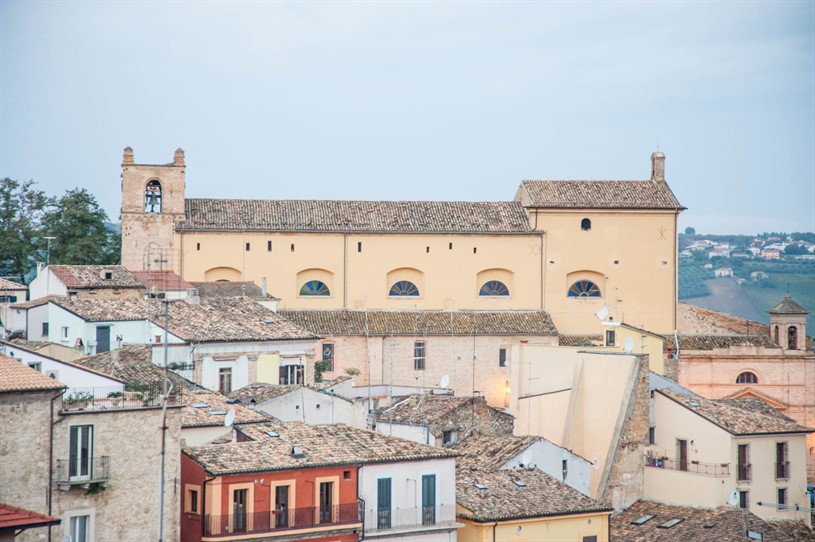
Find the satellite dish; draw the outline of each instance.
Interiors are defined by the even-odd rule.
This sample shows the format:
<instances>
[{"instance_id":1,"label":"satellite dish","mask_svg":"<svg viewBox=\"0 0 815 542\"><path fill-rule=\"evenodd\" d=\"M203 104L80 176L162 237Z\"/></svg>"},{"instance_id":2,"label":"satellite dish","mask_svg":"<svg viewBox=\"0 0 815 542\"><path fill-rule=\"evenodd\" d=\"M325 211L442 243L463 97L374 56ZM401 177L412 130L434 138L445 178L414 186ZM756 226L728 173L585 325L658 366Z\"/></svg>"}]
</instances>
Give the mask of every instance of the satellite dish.
<instances>
[{"instance_id":1,"label":"satellite dish","mask_svg":"<svg viewBox=\"0 0 815 542\"><path fill-rule=\"evenodd\" d=\"M730 496L728 500L728 504L731 506L735 507L739 505L739 494L737 491L733 491Z\"/></svg>"},{"instance_id":2,"label":"satellite dish","mask_svg":"<svg viewBox=\"0 0 815 542\"><path fill-rule=\"evenodd\" d=\"M521 462L524 467L528 467L532 459L532 455L531 450L527 449L523 454L522 457Z\"/></svg>"},{"instance_id":3,"label":"satellite dish","mask_svg":"<svg viewBox=\"0 0 815 542\"><path fill-rule=\"evenodd\" d=\"M609 312L607 307L603 306L596 314L597 318L601 321L605 319Z\"/></svg>"},{"instance_id":4,"label":"satellite dish","mask_svg":"<svg viewBox=\"0 0 815 542\"><path fill-rule=\"evenodd\" d=\"M448 377L450 376L445 374L441 379L440 383L440 387L445 389L448 387L450 378Z\"/></svg>"},{"instance_id":5,"label":"satellite dish","mask_svg":"<svg viewBox=\"0 0 815 542\"><path fill-rule=\"evenodd\" d=\"M624 340L624 350L629 353L633 351L634 343L632 338L629 337Z\"/></svg>"},{"instance_id":6,"label":"satellite dish","mask_svg":"<svg viewBox=\"0 0 815 542\"><path fill-rule=\"evenodd\" d=\"M229 427L233 424L236 416L236 412L233 410L229 410L226 415L225 418L224 422L224 426Z\"/></svg>"}]
</instances>

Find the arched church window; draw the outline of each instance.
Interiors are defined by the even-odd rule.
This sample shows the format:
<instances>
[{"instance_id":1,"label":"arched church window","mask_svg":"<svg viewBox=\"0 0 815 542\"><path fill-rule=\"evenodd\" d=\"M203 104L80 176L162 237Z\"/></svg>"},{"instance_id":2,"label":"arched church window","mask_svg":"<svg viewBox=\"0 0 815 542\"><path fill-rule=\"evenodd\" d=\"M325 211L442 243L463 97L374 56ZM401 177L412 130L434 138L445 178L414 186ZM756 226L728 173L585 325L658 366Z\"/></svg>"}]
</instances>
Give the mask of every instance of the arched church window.
<instances>
[{"instance_id":1,"label":"arched church window","mask_svg":"<svg viewBox=\"0 0 815 542\"><path fill-rule=\"evenodd\" d=\"M787 336L788 342L788 350L796 350L798 345L797 328L796 326L789 326Z\"/></svg>"},{"instance_id":2,"label":"arched church window","mask_svg":"<svg viewBox=\"0 0 815 542\"><path fill-rule=\"evenodd\" d=\"M751 372L747 371L739 374L737 378L736 383L743 384L757 384L758 380L757 376Z\"/></svg>"},{"instance_id":3,"label":"arched church window","mask_svg":"<svg viewBox=\"0 0 815 542\"><path fill-rule=\"evenodd\" d=\"M583 218L581 221L581 229L585 231L587 231L591 230L591 220L588 218Z\"/></svg>"},{"instance_id":4,"label":"arched church window","mask_svg":"<svg viewBox=\"0 0 815 542\"><path fill-rule=\"evenodd\" d=\"M321 281L317 280L312 280L305 283L301 288L299 294L301 296L330 296L330 291L327 285Z\"/></svg>"},{"instance_id":5,"label":"arched church window","mask_svg":"<svg viewBox=\"0 0 815 542\"><path fill-rule=\"evenodd\" d=\"M145 191L145 213L162 213L162 190L161 183L157 180L152 180L147 183Z\"/></svg>"},{"instance_id":6,"label":"arched church window","mask_svg":"<svg viewBox=\"0 0 815 542\"><path fill-rule=\"evenodd\" d=\"M483 284L479 292L479 296L509 296L509 291L507 287L503 282L496 280L491 280Z\"/></svg>"},{"instance_id":7,"label":"arched church window","mask_svg":"<svg viewBox=\"0 0 815 542\"><path fill-rule=\"evenodd\" d=\"M776 324L776 326L774 326L773 337L775 344L780 346L779 341L779 328Z\"/></svg>"},{"instance_id":8,"label":"arched church window","mask_svg":"<svg viewBox=\"0 0 815 542\"><path fill-rule=\"evenodd\" d=\"M415 284L409 281L403 280L399 281L392 285L389 292L389 296L395 296L399 297L404 296L419 296L419 291Z\"/></svg>"},{"instance_id":9,"label":"arched church window","mask_svg":"<svg viewBox=\"0 0 815 542\"><path fill-rule=\"evenodd\" d=\"M601 297L601 293L599 287L593 282L586 280L581 280L576 282L569 288L568 297Z\"/></svg>"}]
</instances>

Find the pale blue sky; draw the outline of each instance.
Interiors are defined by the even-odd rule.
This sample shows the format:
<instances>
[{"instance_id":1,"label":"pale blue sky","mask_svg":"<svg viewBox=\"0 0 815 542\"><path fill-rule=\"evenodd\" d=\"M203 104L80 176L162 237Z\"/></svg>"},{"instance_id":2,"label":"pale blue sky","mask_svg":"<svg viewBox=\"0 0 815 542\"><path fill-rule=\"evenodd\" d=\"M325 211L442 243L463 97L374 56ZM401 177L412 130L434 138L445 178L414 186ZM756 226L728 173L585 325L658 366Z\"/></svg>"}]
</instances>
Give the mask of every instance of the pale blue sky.
<instances>
[{"instance_id":1,"label":"pale blue sky","mask_svg":"<svg viewBox=\"0 0 815 542\"><path fill-rule=\"evenodd\" d=\"M569 3L365 2L234 3L202 2L0 2L0 176L33 180L52 195L80 185L94 193L115 222L119 216L121 151L132 145L138 163L166 163L178 146L186 149L188 197L312 199L510 200L522 179L644 179L650 176L650 155L658 146L666 155L666 179L687 210L679 226L693 226L701 233L756 233L768 230L815 230L815 2L573 2Z\"/></svg>"}]
</instances>

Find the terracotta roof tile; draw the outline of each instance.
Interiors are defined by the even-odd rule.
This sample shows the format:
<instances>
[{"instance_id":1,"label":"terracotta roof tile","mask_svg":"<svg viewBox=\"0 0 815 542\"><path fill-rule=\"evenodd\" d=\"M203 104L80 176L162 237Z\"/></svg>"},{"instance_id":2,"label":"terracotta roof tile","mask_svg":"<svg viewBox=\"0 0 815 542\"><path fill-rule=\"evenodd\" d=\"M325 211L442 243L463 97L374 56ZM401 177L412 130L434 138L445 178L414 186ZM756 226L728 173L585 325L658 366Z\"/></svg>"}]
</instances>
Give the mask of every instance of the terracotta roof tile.
<instances>
[{"instance_id":1,"label":"terracotta roof tile","mask_svg":"<svg viewBox=\"0 0 815 542\"><path fill-rule=\"evenodd\" d=\"M595 335L569 335L561 334L559 337L559 345L564 346L594 346L603 344L603 336L599 334Z\"/></svg>"},{"instance_id":2,"label":"terracotta roof tile","mask_svg":"<svg viewBox=\"0 0 815 542\"><path fill-rule=\"evenodd\" d=\"M677 323L679 332L685 334L731 335L736 334L744 334L769 335L769 326L756 322L740 318L735 316L686 303L680 302L677 306Z\"/></svg>"},{"instance_id":3,"label":"terracotta roof tile","mask_svg":"<svg viewBox=\"0 0 815 542\"><path fill-rule=\"evenodd\" d=\"M383 409L377 417L381 422L390 422L410 424L424 424L433 425L443 421L456 411L463 408L469 409L474 401L485 403L484 398L478 397L425 394L411 395ZM493 407L486 407L496 416L512 418L512 416Z\"/></svg>"},{"instance_id":4,"label":"terracotta roof tile","mask_svg":"<svg viewBox=\"0 0 815 542\"><path fill-rule=\"evenodd\" d=\"M240 281L238 282L194 282L190 283L193 288L197 289L200 299L228 297L248 297L254 299L264 299L261 288L251 281ZM274 297L267 294L266 298L270 298Z\"/></svg>"},{"instance_id":5,"label":"terracotta roof tile","mask_svg":"<svg viewBox=\"0 0 815 542\"><path fill-rule=\"evenodd\" d=\"M542 311L453 311L452 316L452 332L458 335L555 335L557 331L549 315ZM425 310L403 311L376 310L367 312L367 333L374 336L393 335L451 335L451 312ZM358 310L305 310L287 309L280 310L279 314L303 327L323 336L344 336L355 335L364 336L366 332L366 311Z\"/></svg>"},{"instance_id":6,"label":"terracotta roof tile","mask_svg":"<svg viewBox=\"0 0 815 542\"><path fill-rule=\"evenodd\" d=\"M0 354L0 393L30 391L39 391L55 390L65 389L65 385L40 373L19 361L4 355Z\"/></svg>"},{"instance_id":7,"label":"terracotta roof tile","mask_svg":"<svg viewBox=\"0 0 815 542\"><path fill-rule=\"evenodd\" d=\"M182 411L182 428L224 426L226 411L235 411L234 425L261 423L267 423L275 419L262 413L249 409L238 403L229 403L229 398L217 392L206 390L197 390L183 389L181 393L181 401L185 405Z\"/></svg>"},{"instance_id":8,"label":"terracotta roof tile","mask_svg":"<svg viewBox=\"0 0 815 542\"><path fill-rule=\"evenodd\" d=\"M810 314L803 307L792 299L790 294L788 293L783 300L769 310L769 314L782 314L805 315Z\"/></svg>"},{"instance_id":9,"label":"terracotta roof tile","mask_svg":"<svg viewBox=\"0 0 815 542\"><path fill-rule=\"evenodd\" d=\"M160 388L164 386L165 370L152 362L152 345L125 345L120 348L76 360L74 363L121 380L126 383ZM198 388L197 385L169 370L166 374L177 390L184 388Z\"/></svg>"},{"instance_id":10,"label":"terracotta roof tile","mask_svg":"<svg viewBox=\"0 0 815 542\"><path fill-rule=\"evenodd\" d=\"M163 271L130 271L141 283L150 292L154 287L158 292L166 291L172 291L189 290L194 288L191 283L186 281L173 271L161 270Z\"/></svg>"},{"instance_id":11,"label":"terracotta roof tile","mask_svg":"<svg viewBox=\"0 0 815 542\"><path fill-rule=\"evenodd\" d=\"M299 385L279 385L261 382L255 382L234 391L228 397L238 399L245 404L249 403L253 400L257 403L262 403L287 394L299 388Z\"/></svg>"},{"instance_id":12,"label":"terracotta roof tile","mask_svg":"<svg viewBox=\"0 0 815 542\"><path fill-rule=\"evenodd\" d=\"M522 182L520 190L525 190L531 200L530 207L538 208L615 209L661 209L680 210L684 209L666 183L661 183L650 180L528 180Z\"/></svg>"},{"instance_id":13,"label":"terracotta roof tile","mask_svg":"<svg viewBox=\"0 0 815 542\"><path fill-rule=\"evenodd\" d=\"M736 346L755 346L773 349L779 348L768 335L700 335L678 334L676 338L678 341L680 352L685 351L703 351L717 349L725 349ZM667 336L664 340L664 345L666 349L674 350L676 346L676 342L673 336Z\"/></svg>"},{"instance_id":14,"label":"terracotta roof tile","mask_svg":"<svg viewBox=\"0 0 815 542\"><path fill-rule=\"evenodd\" d=\"M0 291L12 291L27 290L26 286L0 277Z\"/></svg>"},{"instance_id":15,"label":"terracotta roof tile","mask_svg":"<svg viewBox=\"0 0 815 542\"><path fill-rule=\"evenodd\" d=\"M474 433L458 443L454 449L462 455L457 460L457 467L465 469L483 468L488 469L498 469L538 441L540 437L532 436L491 436L480 433Z\"/></svg>"},{"instance_id":16,"label":"terracotta roof tile","mask_svg":"<svg viewBox=\"0 0 815 542\"><path fill-rule=\"evenodd\" d=\"M514 468L508 469L475 469L457 468L456 477L456 501L459 506L467 510L459 512L458 517L479 522L488 522L515 519L580 514L591 512L611 512L612 508L598 502L537 469ZM480 489L476 484L485 488ZM515 482L520 481L522 486Z\"/></svg>"},{"instance_id":17,"label":"terracotta roof tile","mask_svg":"<svg viewBox=\"0 0 815 542\"><path fill-rule=\"evenodd\" d=\"M255 424L239 427L238 431L255 441L216 445L184 449L183 452L201 465L211 474L215 475L297 469L333 465L345 465L424 460L456 457L456 453L446 449L427 446L410 441L342 424L328 425L309 425L299 422ZM292 455L293 447L303 455ZM272 432L280 436L272 437L267 433Z\"/></svg>"},{"instance_id":18,"label":"terracotta roof tile","mask_svg":"<svg viewBox=\"0 0 815 542\"><path fill-rule=\"evenodd\" d=\"M15 309L28 309L47 304L49 301L60 299L65 299L61 296L51 295L27 301L17 303L10 306L10 308Z\"/></svg>"},{"instance_id":19,"label":"terracotta roof tile","mask_svg":"<svg viewBox=\"0 0 815 542\"><path fill-rule=\"evenodd\" d=\"M48 267L69 289L137 288L142 290L143 286L139 279L123 266L119 265L52 265ZM108 270L112 275L110 279L105 279L103 273Z\"/></svg>"},{"instance_id":20,"label":"terracotta roof tile","mask_svg":"<svg viewBox=\"0 0 815 542\"><path fill-rule=\"evenodd\" d=\"M752 405L747 402L735 403L731 400L711 400L700 397L689 397L667 389L660 389L656 391L730 433L737 436L767 434L802 433L808 433L815 432L815 429L800 425L786 418L767 414L757 410L748 410Z\"/></svg>"},{"instance_id":21,"label":"terracotta roof tile","mask_svg":"<svg viewBox=\"0 0 815 542\"><path fill-rule=\"evenodd\" d=\"M11 530L12 540L14 537L14 530L60 524L61 520L47 515L35 512L22 508L16 507L0 502L0 532L4 532Z\"/></svg>"},{"instance_id":22,"label":"terracotta roof tile","mask_svg":"<svg viewBox=\"0 0 815 542\"><path fill-rule=\"evenodd\" d=\"M723 507L715 509L705 509L677 506L640 500L611 519L611 541L616 542L720 542L745 540L745 521L749 530L762 533L764 542L792 542L796 540L750 512L737 508ZM669 528L659 527L672 519L681 519L681 522ZM632 523L648 515L655 516L639 526Z\"/></svg>"},{"instance_id":23,"label":"terracotta roof tile","mask_svg":"<svg viewBox=\"0 0 815 542\"><path fill-rule=\"evenodd\" d=\"M181 231L296 231L319 232L463 233L531 233L531 228L526 214L519 202L378 201L281 200L242 200L186 199L186 221L178 226Z\"/></svg>"}]
</instances>

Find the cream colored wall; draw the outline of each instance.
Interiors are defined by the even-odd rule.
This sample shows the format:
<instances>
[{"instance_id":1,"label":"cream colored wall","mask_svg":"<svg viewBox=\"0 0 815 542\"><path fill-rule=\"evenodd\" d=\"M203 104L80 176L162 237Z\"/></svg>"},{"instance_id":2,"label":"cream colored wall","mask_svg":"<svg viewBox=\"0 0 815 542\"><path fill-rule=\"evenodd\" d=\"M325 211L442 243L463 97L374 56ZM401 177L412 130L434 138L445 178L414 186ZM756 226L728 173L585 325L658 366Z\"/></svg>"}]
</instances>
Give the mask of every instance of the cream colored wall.
<instances>
[{"instance_id":1,"label":"cream colored wall","mask_svg":"<svg viewBox=\"0 0 815 542\"><path fill-rule=\"evenodd\" d=\"M726 503L732 489L728 484L728 477L723 477L691 474L684 472L665 468L651 467L645 467L645 499L676 505L714 508L722 506Z\"/></svg>"},{"instance_id":2,"label":"cream colored wall","mask_svg":"<svg viewBox=\"0 0 815 542\"><path fill-rule=\"evenodd\" d=\"M609 513L594 513L577 515L527 519L501 522L493 528L494 523L478 523L468 520L459 520L465 526L458 530L458 542L541 542L580 541L587 536L597 536L597 542L608 542L608 529Z\"/></svg>"},{"instance_id":3,"label":"cream colored wall","mask_svg":"<svg viewBox=\"0 0 815 542\"><path fill-rule=\"evenodd\" d=\"M545 270L545 308L554 319L562 333L579 333L592 328L596 321L594 313L605 305L615 320L663 334L675 330L676 296L676 223L677 213L670 211L633 211L555 210L532 210L530 219L535 229L547 232L544 250ZM569 275L583 271L598 273L605 278L599 285L602 298L568 298L567 293L571 283ZM583 217L591 220L591 230L583 231L580 224Z\"/></svg>"},{"instance_id":4,"label":"cream colored wall","mask_svg":"<svg viewBox=\"0 0 815 542\"><path fill-rule=\"evenodd\" d=\"M609 462L620 427L629 396L629 384L638 366L637 356L618 353L589 352L576 347L551 347L527 345L513 349L509 411L516 416L515 435L539 435L596 463L591 472L592 497L597 497L603 476L610 467Z\"/></svg>"},{"instance_id":5,"label":"cream colored wall","mask_svg":"<svg viewBox=\"0 0 815 542\"><path fill-rule=\"evenodd\" d=\"M380 235L289 233L209 233L188 232L178 235L183 257L182 277L192 282L216 278L208 270L221 267L237 270L242 279L259 283L267 276L269 293L282 298L280 307L317 309L340 308L429 309L541 309L541 234L509 235ZM422 276L419 297L389 298L388 274L401 269L418 270ZM510 297L479 297L479 272L484 281L498 275L511 276ZM331 296L298 296L302 283L311 278L326 281L331 291ZM391 280L398 280L399 272L391 274ZM309 277L305 270L314 270L314 277ZM272 241L272 252L267 251L268 241ZM412 279L416 274L409 272L406 277ZM362 251L358 252L358 243L362 243Z\"/></svg>"},{"instance_id":6,"label":"cream colored wall","mask_svg":"<svg viewBox=\"0 0 815 542\"><path fill-rule=\"evenodd\" d=\"M256 362L257 372L256 381L275 384L279 383L280 375L279 371L280 363L280 357L279 353L273 353L269 354L259 354Z\"/></svg>"},{"instance_id":7,"label":"cream colored wall","mask_svg":"<svg viewBox=\"0 0 815 542\"><path fill-rule=\"evenodd\" d=\"M616 333L614 351L624 351L625 340L630 338L633 344L633 348L632 352L638 354L645 354L649 356L649 369L661 375L664 375L664 343L663 339L650 334L635 330L625 326L601 326L603 337L605 342L606 331L614 329Z\"/></svg>"}]
</instances>

